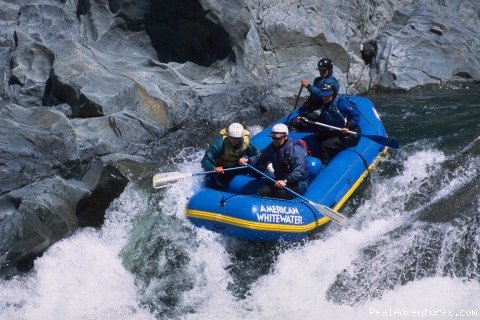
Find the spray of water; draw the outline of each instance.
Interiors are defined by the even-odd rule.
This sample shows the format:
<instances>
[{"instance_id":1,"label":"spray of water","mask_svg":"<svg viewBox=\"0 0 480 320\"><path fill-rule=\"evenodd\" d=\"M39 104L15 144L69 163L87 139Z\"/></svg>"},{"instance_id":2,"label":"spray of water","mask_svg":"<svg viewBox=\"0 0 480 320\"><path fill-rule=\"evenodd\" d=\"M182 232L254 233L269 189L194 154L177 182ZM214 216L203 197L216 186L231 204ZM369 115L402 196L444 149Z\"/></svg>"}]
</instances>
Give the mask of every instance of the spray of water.
<instances>
[{"instance_id":1,"label":"spray of water","mask_svg":"<svg viewBox=\"0 0 480 320\"><path fill-rule=\"evenodd\" d=\"M201 187L202 177L181 180L166 190L153 193L141 192L132 183L109 208L105 225L100 230L84 229L55 245L36 261L34 272L0 283L0 319L153 319L300 319L371 319L370 311L391 308L440 308L456 310L470 308L480 299L478 259L480 239L477 217L480 210L478 192L472 200L477 202L446 222L431 223L429 208L443 199L459 199L467 187L476 187L478 183L469 184L472 178L478 181L478 166L471 163L478 158L454 165L452 170L445 169L449 159L440 151L418 146L415 150L386 161L399 163L395 172L374 171L369 188L365 191L346 228L331 226L325 229L322 236L297 245L277 244L271 247L263 247L247 242L231 240L209 231L193 227L184 216L184 209L189 197ZM197 172L201 170L199 163L203 151L187 148L164 171ZM425 196L425 190L434 191L429 198Z\"/></svg>"}]
</instances>

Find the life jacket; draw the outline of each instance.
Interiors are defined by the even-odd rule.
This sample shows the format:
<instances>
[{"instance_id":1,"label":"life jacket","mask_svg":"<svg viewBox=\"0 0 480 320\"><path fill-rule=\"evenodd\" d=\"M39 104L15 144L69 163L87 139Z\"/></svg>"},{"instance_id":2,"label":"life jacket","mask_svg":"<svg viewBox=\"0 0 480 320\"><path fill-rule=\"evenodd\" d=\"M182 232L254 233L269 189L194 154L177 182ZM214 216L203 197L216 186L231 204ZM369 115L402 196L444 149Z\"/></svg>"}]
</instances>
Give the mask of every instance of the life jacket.
<instances>
[{"instance_id":1,"label":"life jacket","mask_svg":"<svg viewBox=\"0 0 480 320\"><path fill-rule=\"evenodd\" d=\"M330 103L330 105L325 105L321 107L319 118L320 116L320 122L328 124L337 127L342 128L346 126L347 122L347 118L340 111L338 107L338 98L335 99L335 100Z\"/></svg>"},{"instance_id":2,"label":"life jacket","mask_svg":"<svg viewBox=\"0 0 480 320\"><path fill-rule=\"evenodd\" d=\"M226 139L228 136L226 127L219 132L223 139L223 144L222 153L219 158L215 159L215 166L221 166L225 168L233 167L238 165L239 159L243 157L246 153L249 146L250 141L249 140L250 132L244 129L242 137L243 139L241 143L235 147L231 146L229 139Z\"/></svg>"},{"instance_id":3,"label":"life jacket","mask_svg":"<svg viewBox=\"0 0 480 320\"><path fill-rule=\"evenodd\" d=\"M294 145L299 145L307 151L307 146L304 140L288 139L287 141L281 148L275 149L274 148L275 152L272 163L276 179L285 179L292 170L292 159L293 149ZM308 172L306 167L300 180L306 180L308 177Z\"/></svg>"},{"instance_id":4,"label":"life jacket","mask_svg":"<svg viewBox=\"0 0 480 320\"><path fill-rule=\"evenodd\" d=\"M338 95L339 87L340 86L337 79L333 76L333 71L332 71L325 77L316 77L313 82L313 85L319 88L327 84L331 85L333 90L334 94L333 93L334 98ZM310 109L316 109L322 106L324 103L321 97L318 97L311 94L307 99L303 105L307 105Z\"/></svg>"}]
</instances>

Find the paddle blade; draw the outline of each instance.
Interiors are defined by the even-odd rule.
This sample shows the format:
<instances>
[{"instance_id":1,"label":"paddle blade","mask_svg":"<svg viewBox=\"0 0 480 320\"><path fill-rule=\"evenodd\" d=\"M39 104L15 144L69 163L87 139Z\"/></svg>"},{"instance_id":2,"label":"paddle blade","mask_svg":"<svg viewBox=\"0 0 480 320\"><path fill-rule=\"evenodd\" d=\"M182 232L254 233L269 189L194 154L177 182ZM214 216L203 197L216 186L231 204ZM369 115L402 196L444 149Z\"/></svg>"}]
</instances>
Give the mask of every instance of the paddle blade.
<instances>
[{"instance_id":1,"label":"paddle blade","mask_svg":"<svg viewBox=\"0 0 480 320\"><path fill-rule=\"evenodd\" d=\"M378 143L379 144L395 149L399 149L399 145L397 140L392 138L385 137L376 135L361 135L361 136L371 140Z\"/></svg>"},{"instance_id":2,"label":"paddle blade","mask_svg":"<svg viewBox=\"0 0 480 320\"><path fill-rule=\"evenodd\" d=\"M155 175L152 180L153 188L157 189L162 188L164 188L172 184L172 182L181 179L187 178L192 176L192 174L188 174L179 172L171 172L167 173L160 173Z\"/></svg>"},{"instance_id":3,"label":"paddle blade","mask_svg":"<svg viewBox=\"0 0 480 320\"><path fill-rule=\"evenodd\" d=\"M325 216L329 217L330 219L341 226L345 225L347 221L347 217L341 214L326 206L309 201L310 204L314 206L317 210Z\"/></svg>"}]
</instances>

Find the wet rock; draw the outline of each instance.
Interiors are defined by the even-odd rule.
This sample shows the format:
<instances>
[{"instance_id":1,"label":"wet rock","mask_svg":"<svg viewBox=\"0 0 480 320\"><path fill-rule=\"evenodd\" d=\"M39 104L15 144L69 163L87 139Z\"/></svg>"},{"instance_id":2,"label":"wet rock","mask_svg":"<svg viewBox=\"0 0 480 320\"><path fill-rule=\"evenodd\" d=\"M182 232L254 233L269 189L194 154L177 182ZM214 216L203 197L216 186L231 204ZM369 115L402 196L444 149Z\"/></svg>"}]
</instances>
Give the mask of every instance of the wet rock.
<instances>
[{"instance_id":1,"label":"wet rock","mask_svg":"<svg viewBox=\"0 0 480 320\"><path fill-rule=\"evenodd\" d=\"M477 38L480 31L480 21L478 17L479 3L471 1L459 2L453 2L421 1L410 7L402 8L395 14L403 19L394 19L383 33L379 44L378 67L372 74L373 81L378 83L379 87L409 89L416 86L430 84L440 84L450 81L470 81L469 77L461 76L467 74L472 78L480 78L479 57L470 53L480 51L480 43ZM395 77L385 76L387 72Z\"/></svg>"},{"instance_id":2,"label":"wet rock","mask_svg":"<svg viewBox=\"0 0 480 320\"><path fill-rule=\"evenodd\" d=\"M377 53L378 49L377 41L375 40L369 40L363 43L362 43L360 52L361 54L362 59L364 60L366 65L369 65L375 57Z\"/></svg>"},{"instance_id":3,"label":"wet rock","mask_svg":"<svg viewBox=\"0 0 480 320\"><path fill-rule=\"evenodd\" d=\"M26 108L13 104L3 104L0 109L0 195L9 191L20 188L36 181L67 171L75 166L78 159L76 155L77 143L73 127L63 113L47 108L41 107Z\"/></svg>"},{"instance_id":4,"label":"wet rock","mask_svg":"<svg viewBox=\"0 0 480 320\"><path fill-rule=\"evenodd\" d=\"M10 64L12 73L11 78L12 84L16 86L18 91L17 102L25 106L40 106L42 96L45 89L45 85L51 70L55 55L52 51L45 47L42 43L37 41L28 35L20 31L16 31L15 36L17 44L16 49L13 53Z\"/></svg>"},{"instance_id":5,"label":"wet rock","mask_svg":"<svg viewBox=\"0 0 480 320\"><path fill-rule=\"evenodd\" d=\"M78 143L78 152L80 159L88 161L89 159L114 153L120 153L135 154L147 148L152 143L158 140L164 132L157 124L150 119L132 111L124 111L107 116L89 119L73 119L71 123L74 129Z\"/></svg>"},{"instance_id":6,"label":"wet rock","mask_svg":"<svg viewBox=\"0 0 480 320\"><path fill-rule=\"evenodd\" d=\"M92 162L81 180L91 192L89 196L80 200L77 206L76 213L80 226L100 227L104 221L104 214L110 203L122 193L129 181L130 172L131 168L141 166L140 163L145 162L145 158L125 155L123 154L114 154L97 159Z\"/></svg>"},{"instance_id":7,"label":"wet rock","mask_svg":"<svg viewBox=\"0 0 480 320\"><path fill-rule=\"evenodd\" d=\"M58 177L54 177L37 182L9 193L0 197L0 214L5 217L0 222L0 277L11 276L17 272L17 267L24 268L30 265L32 260L43 252L51 245L57 241L71 234L78 226L78 221L75 214L78 202L89 195L90 191L86 189L84 184L77 181L68 181Z\"/></svg>"}]
</instances>

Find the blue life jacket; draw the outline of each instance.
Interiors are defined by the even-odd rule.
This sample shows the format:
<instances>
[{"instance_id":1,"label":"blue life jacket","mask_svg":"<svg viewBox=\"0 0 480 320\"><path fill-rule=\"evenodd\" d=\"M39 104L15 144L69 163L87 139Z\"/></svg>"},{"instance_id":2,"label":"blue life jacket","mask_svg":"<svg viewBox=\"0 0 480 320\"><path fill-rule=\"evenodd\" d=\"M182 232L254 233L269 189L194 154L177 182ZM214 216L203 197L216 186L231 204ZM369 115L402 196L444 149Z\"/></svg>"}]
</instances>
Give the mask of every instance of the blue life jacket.
<instances>
[{"instance_id":1,"label":"blue life jacket","mask_svg":"<svg viewBox=\"0 0 480 320\"><path fill-rule=\"evenodd\" d=\"M339 110L338 105L338 101L336 98L333 102L328 105L323 105L320 111L319 120L319 122L342 128L346 126L347 120L347 119L343 113Z\"/></svg>"},{"instance_id":2,"label":"blue life jacket","mask_svg":"<svg viewBox=\"0 0 480 320\"><path fill-rule=\"evenodd\" d=\"M338 80L333 76L333 71L325 77L318 77L314 79L312 87L309 88L310 95L307 99L304 105L308 106L311 110L319 108L324 103L322 97L319 95L322 87L327 84L331 85L334 92L333 97L334 95L334 99L338 94L340 87Z\"/></svg>"},{"instance_id":3,"label":"blue life jacket","mask_svg":"<svg viewBox=\"0 0 480 320\"><path fill-rule=\"evenodd\" d=\"M273 156L271 160L274 170L276 179L279 180L290 178L292 181L292 172L295 170L294 165L300 168L296 171L298 172L293 173L295 182L299 182L308 178L308 172L306 160L306 149L305 145L298 140L294 139L288 139L286 143L282 147L278 148L273 148L274 152ZM301 163L293 163L293 158L295 154L300 149L295 150L293 146L297 145L301 147L304 154L296 154L297 158L299 158Z\"/></svg>"}]
</instances>

